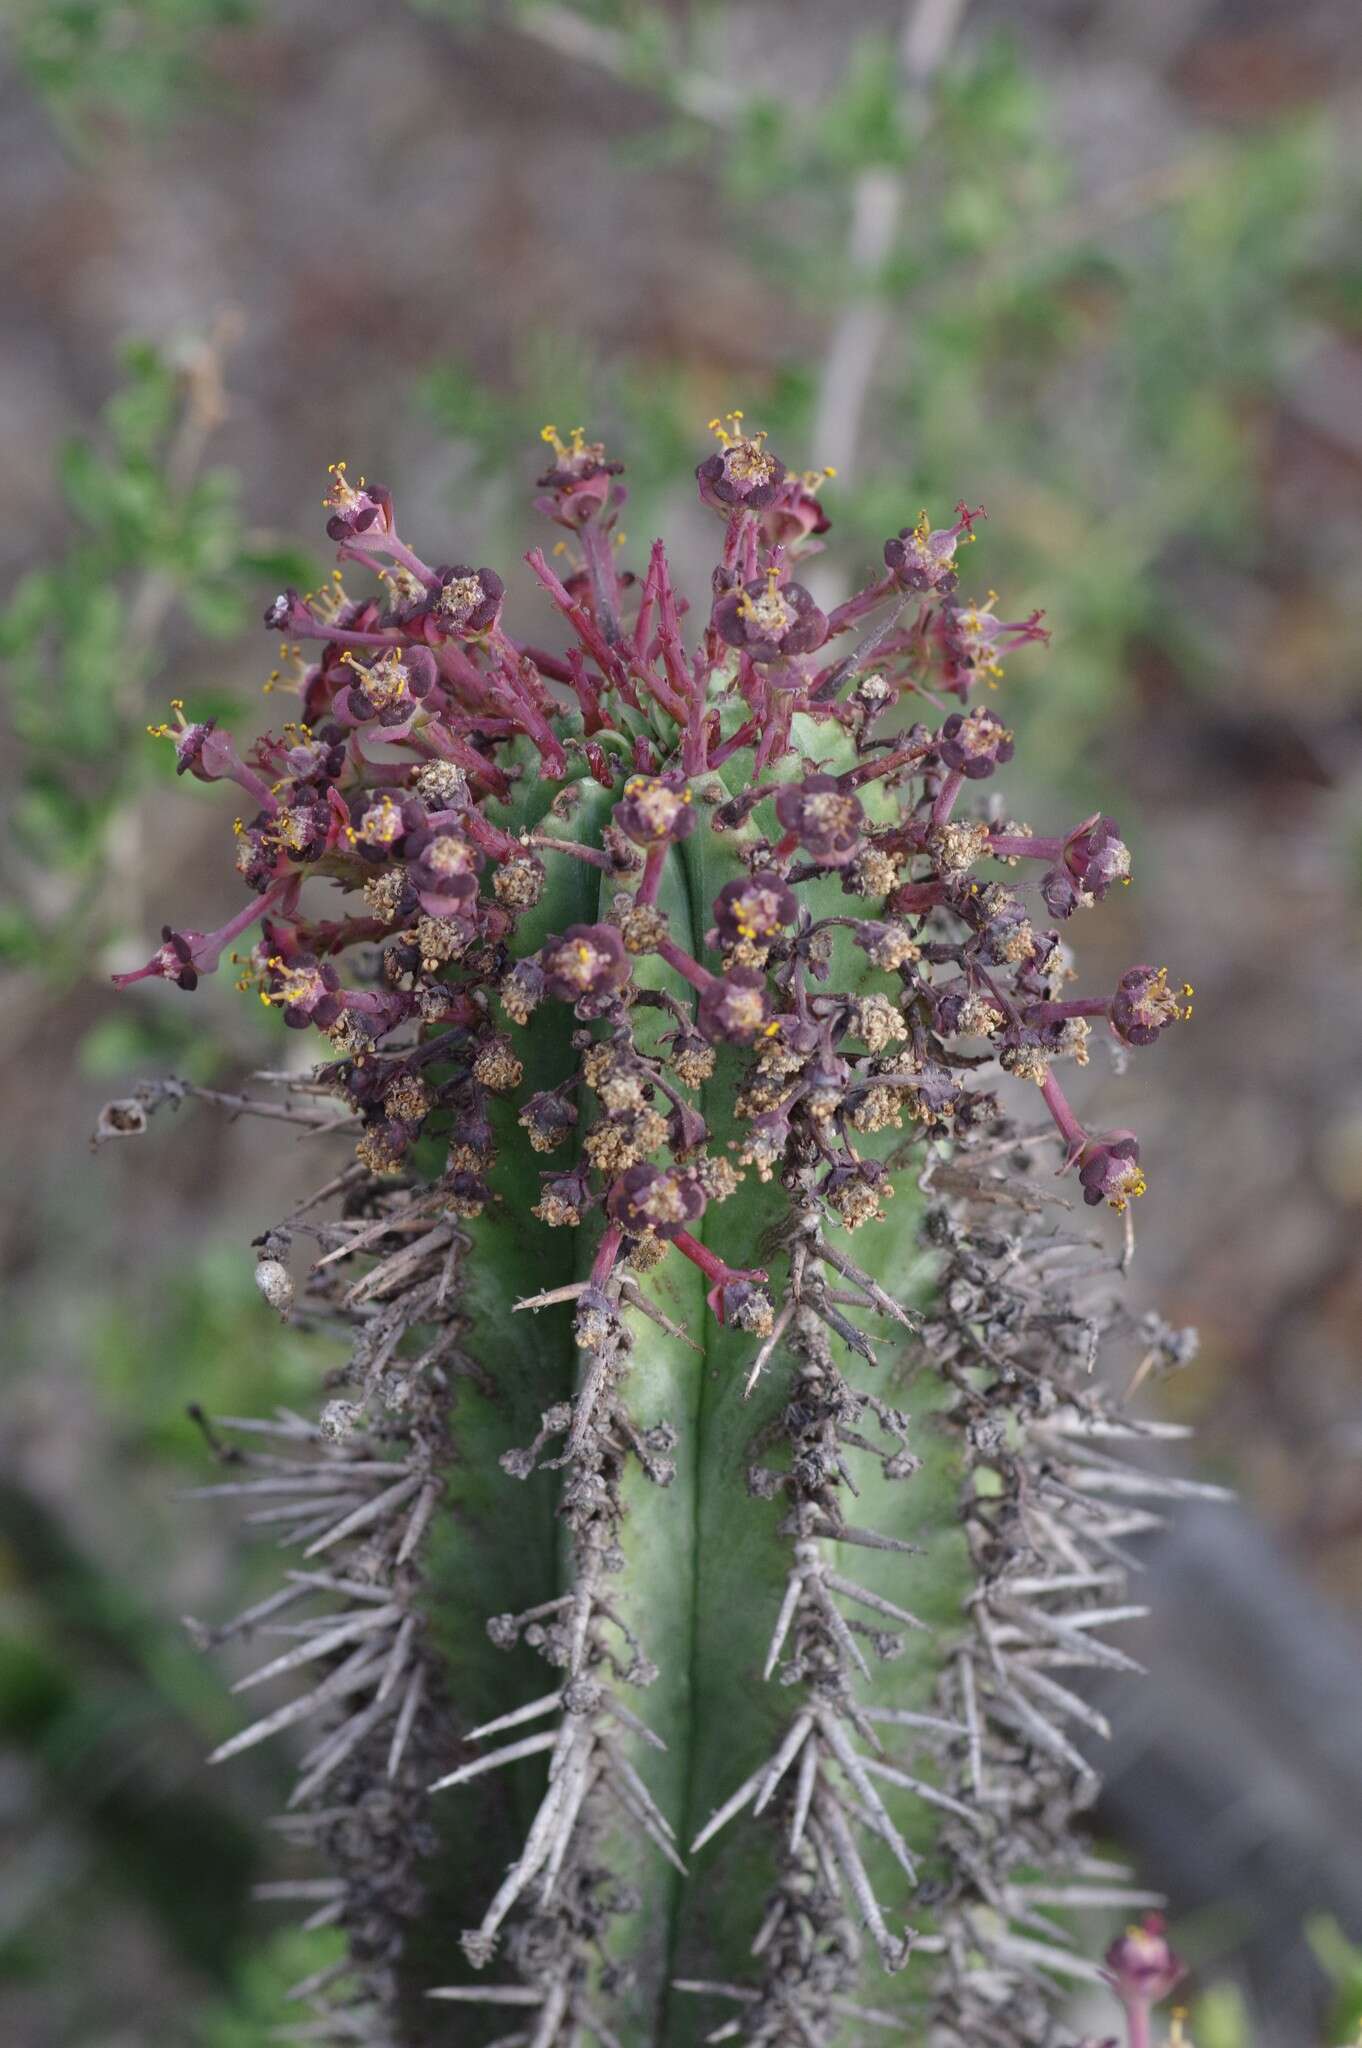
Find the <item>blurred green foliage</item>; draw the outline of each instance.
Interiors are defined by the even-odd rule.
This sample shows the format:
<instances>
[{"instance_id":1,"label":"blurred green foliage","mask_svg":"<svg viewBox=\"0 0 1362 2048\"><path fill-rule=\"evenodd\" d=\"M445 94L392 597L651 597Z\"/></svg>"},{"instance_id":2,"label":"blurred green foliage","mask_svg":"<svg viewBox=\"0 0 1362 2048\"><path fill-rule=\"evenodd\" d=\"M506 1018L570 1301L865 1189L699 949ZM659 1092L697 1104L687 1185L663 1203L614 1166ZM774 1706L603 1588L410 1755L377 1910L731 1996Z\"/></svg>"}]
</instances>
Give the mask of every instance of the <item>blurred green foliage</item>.
<instances>
[{"instance_id":1,"label":"blurred green foliage","mask_svg":"<svg viewBox=\"0 0 1362 2048\"><path fill-rule=\"evenodd\" d=\"M294 551L260 544L243 526L234 473L204 464L204 453L223 415L217 350L205 342L180 355L141 342L125 351L122 385L108 401L94 435L71 438L59 453L57 467L69 535L63 550L22 577L0 612L0 653L14 788L0 842L12 890L0 914L0 964L38 966L59 982L86 969L92 928L105 935L120 915L117 893L108 888L111 859L149 773L175 774L171 749L154 749L141 735L155 681L166 672L182 632L222 638L241 632L247 597L264 582L307 581L307 562ZM228 700L195 706L201 715L225 708Z\"/></svg>"},{"instance_id":2,"label":"blurred green foliage","mask_svg":"<svg viewBox=\"0 0 1362 2048\"><path fill-rule=\"evenodd\" d=\"M1362 2034L1362 1945L1347 1936L1334 1920L1319 1916L1307 1925L1307 1934L1316 1957L1331 1983L1334 1996L1328 2040L1340 2048L1353 2048Z\"/></svg>"},{"instance_id":3,"label":"blurred green foliage","mask_svg":"<svg viewBox=\"0 0 1362 2048\"><path fill-rule=\"evenodd\" d=\"M143 131L165 122L180 105L186 92L202 82L204 61L216 33L249 23L257 15L255 0L3 0L3 8L19 67L33 90L44 100L67 141L77 148L88 147L93 132L113 115Z\"/></svg>"},{"instance_id":4,"label":"blurred green foliage","mask_svg":"<svg viewBox=\"0 0 1362 2048\"><path fill-rule=\"evenodd\" d=\"M262 2048L267 2041L278 2041L278 2029L290 1987L341 1958L344 1950L343 1938L328 1929L309 1933L290 1926L256 1942L242 1965L230 1997L214 2000L190 2018L186 2048Z\"/></svg>"}]
</instances>

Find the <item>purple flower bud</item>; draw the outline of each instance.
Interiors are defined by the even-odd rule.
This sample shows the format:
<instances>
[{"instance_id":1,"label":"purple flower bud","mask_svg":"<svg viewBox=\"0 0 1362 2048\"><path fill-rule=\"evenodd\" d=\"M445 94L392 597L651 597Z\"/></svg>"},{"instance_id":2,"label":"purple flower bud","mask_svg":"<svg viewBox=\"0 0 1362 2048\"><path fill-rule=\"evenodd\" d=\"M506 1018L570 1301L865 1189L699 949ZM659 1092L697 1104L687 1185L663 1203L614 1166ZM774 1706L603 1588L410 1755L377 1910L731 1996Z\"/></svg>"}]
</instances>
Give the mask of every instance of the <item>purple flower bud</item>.
<instances>
[{"instance_id":1,"label":"purple flower bud","mask_svg":"<svg viewBox=\"0 0 1362 2048\"><path fill-rule=\"evenodd\" d=\"M1151 1911L1126 1929L1108 1948L1105 1959L1108 1980L1127 2007L1148 2009L1168 1996L1186 1974L1186 1967L1168 1942L1163 1914Z\"/></svg>"},{"instance_id":2,"label":"purple flower bud","mask_svg":"<svg viewBox=\"0 0 1362 2048\"><path fill-rule=\"evenodd\" d=\"M681 775L670 774L663 776L634 775L626 782L623 799L614 809L614 823L634 843L646 848L687 838L695 826L696 817L690 785Z\"/></svg>"},{"instance_id":3,"label":"purple flower bud","mask_svg":"<svg viewBox=\"0 0 1362 2048\"><path fill-rule=\"evenodd\" d=\"M309 637L315 637L317 618L296 588L289 586L273 600L263 615L263 622L269 630L285 634L300 632Z\"/></svg>"},{"instance_id":4,"label":"purple flower bud","mask_svg":"<svg viewBox=\"0 0 1362 2048\"><path fill-rule=\"evenodd\" d=\"M828 620L804 585L793 582L780 584L778 569L772 568L764 575L727 591L718 598L713 611L713 626L725 643L745 651L755 663L771 663L807 653L822 645L828 634Z\"/></svg>"},{"instance_id":5,"label":"purple flower bud","mask_svg":"<svg viewBox=\"0 0 1362 2048\"><path fill-rule=\"evenodd\" d=\"M731 945L743 940L763 943L773 938L780 929L793 923L798 915L798 902L792 890L779 877L758 874L749 878L739 878L725 884L714 901L713 910L717 932L724 943Z\"/></svg>"},{"instance_id":6,"label":"purple flower bud","mask_svg":"<svg viewBox=\"0 0 1362 2048\"><path fill-rule=\"evenodd\" d=\"M357 485L350 484L346 472L347 465L343 461L330 465L331 482L323 505L331 512L325 528L330 538L341 543L384 537L393 531L392 497L389 491L381 485L370 485L361 477Z\"/></svg>"},{"instance_id":7,"label":"purple flower bud","mask_svg":"<svg viewBox=\"0 0 1362 2048\"><path fill-rule=\"evenodd\" d=\"M980 707L963 714L955 713L946 718L938 736L937 750L943 765L969 779L982 779L992 775L997 767L1011 760L1014 752L1014 735L989 707Z\"/></svg>"},{"instance_id":8,"label":"purple flower bud","mask_svg":"<svg viewBox=\"0 0 1362 2048\"><path fill-rule=\"evenodd\" d=\"M1190 1005L1185 1001L1194 993L1189 983L1176 992L1168 986L1167 969L1141 965L1129 969L1119 980L1109 1011L1111 1024L1117 1035L1130 1046L1141 1047L1153 1044L1166 1027L1191 1015Z\"/></svg>"},{"instance_id":9,"label":"purple flower bud","mask_svg":"<svg viewBox=\"0 0 1362 2048\"><path fill-rule=\"evenodd\" d=\"M756 969L738 967L711 980L700 996L697 1019L699 1030L710 1042L743 1046L752 1044L758 1037L771 1037L780 1028L770 1015L770 1000L764 975Z\"/></svg>"},{"instance_id":10,"label":"purple flower bud","mask_svg":"<svg viewBox=\"0 0 1362 2048\"><path fill-rule=\"evenodd\" d=\"M1140 1147L1133 1133L1114 1133L1108 1139L1088 1141L1078 1155L1079 1175L1086 1205L1095 1206L1105 1200L1118 1212L1124 1211L1129 1200L1138 1198L1145 1193L1147 1183L1139 1165Z\"/></svg>"},{"instance_id":11,"label":"purple flower bud","mask_svg":"<svg viewBox=\"0 0 1362 2048\"><path fill-rule=\"evenodd\" d=\"M863 807L855 792L844 790L837 779L824 773L806 776L800 783L785 785L776 796L776 815L786 832L794 835L801 848L820 866L842 866L850 862L860 849L865 819Z\"/></svg>"},{"instance_id":12,"label":"purple flower bud","mask_svg":"<svg viewBox=\"0 0 1362 2048\"><path fill-rule=\"evenodd\" d=\"M631 964L620 934L612 925L573 925L560 937L550 938L540 955L548 993L561 1000L574 1002L606 996L621 988L630 978Z\"/></svg>"},{"instance_id":13,"label":"purple flower bud","mask_svg":"<svg viewBox=\"0 0 1362 2048\"><path fill-rule=\"evenodd\" d=\"M1067 919L1079 905L1081 894L1080 887L1066 867L1061 866L1047 871L1040 884L1042 898L1050 915L1060 919Z\"/></svg>"},{"instance_id":14,"label":"purple flower bud","mask_svg":"<svg viewBox=\"0 0 1362 2048\"><path fill-rule=\"evenodd\" d=\"M668 1240L703 1214L707 1200L694 1174L656 1167L645 1163L630 1167L613 1185L607 1198L607 1214L633 1236L649 1232Z\"/></svg>"},{"instance_id":15,"label":"purple flower bud","mask_svg":"<svg viewBox=\"0 0 1362 2048\"><path fill-rule=\"evenodd\" d=\"M701 501L726 515L740 509L756 511L771 504L786 476L785 464L764 448L766 434L746 435L741 431L742 412L727 414L727 426L718 418L710 422L710 430L719 438L722 447L699 465L696 472Z\"/></svg>"}]
</instances>

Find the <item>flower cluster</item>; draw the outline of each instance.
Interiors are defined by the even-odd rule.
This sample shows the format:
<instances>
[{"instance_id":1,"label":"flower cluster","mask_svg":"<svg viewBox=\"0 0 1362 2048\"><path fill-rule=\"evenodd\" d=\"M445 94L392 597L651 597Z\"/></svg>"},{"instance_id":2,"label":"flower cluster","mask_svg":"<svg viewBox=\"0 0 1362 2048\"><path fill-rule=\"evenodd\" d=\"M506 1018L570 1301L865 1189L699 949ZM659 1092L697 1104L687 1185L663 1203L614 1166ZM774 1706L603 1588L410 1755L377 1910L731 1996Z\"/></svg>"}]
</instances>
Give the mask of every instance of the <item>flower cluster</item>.
<instances>
[{"instance_id":1,"label":"flower cluster","mask_svg":"<svg viewBox=\"0 0 1362 2048\"><path fill-rule=\"evenodd\" d=\"M553 452L539 505L572 535L562 576L537 549L526 564L567 630L561 653L526 645L502 624L507 586L492 568L427 564L400 535L392 493L334 466L325 502L338 560L377 575L377 589L352 597L338 577L320 594L281 593L264 615L297 662L300 720L240 753L212 722L168 726L181 772L237 784L256 808L237 824L237 865L252 896L217 933L171 930L139 971L191 989L258 920L254 950L232 956L265 1001L329 1041L332 1082L361 1121L360 1155L378 1171L402 1172L419 1138L438 1135L462 1214L519 1191L498 1183L490 1099L522 1089L516 1038L543 1004L571 1010L576 1069L515 1106L537 1149L572 1144L575 1164L549 1174L534 1213L544 1223L600 1222L595 1278L672 1250L701 1267L715 1312L763 1328L772 1313L758 1272L720 1255L719 1210L747 1171L813 1192L830 1222L852 1230L880 1215L893 1186L875 1139L911 1123L944 1137L994 1113L976 1077L983 1062L1038 1089L1085 1201L1122 1207L1145 1189L1137 1138L1080 1122L1060 1080L1065 1062L1085 1064L1094 1019L1126 1046L1146 1047L1190 1010L1162 968L1132 966L1109 995L1075 996L1062 923L1129 879L1130 855L1112 819L1097 815L1049 838L1004 818L995 797L964 801L1012 757L1013 732L977 691L997 683L1002 652L1045 637L1038 615L1010 623L958 595L960 553L980 514L960 504L953 524L933 529L925 515L885 544L886 573L828 613L795 574L828 522L813 488L731 414L697 473L700 497L724 522L709 608L689 633L661 542L637 576L619 565L620 467L582 433L544 432ZM586 868L602 891L594 919L554 922L539 910ZM740 1135L713 1141L716 1061ZM345 899L342 915L323 916L312 885L325 881Z\"/></svg>"},{"instance_id":2,"label":"flower cluster","mask_svg":"<svg viewBox=\"0 0 1362 2048\"><path fill-rule=\"evenodd\" d=\"M1122 1059L1190 1014L1190 988L1141 963L1092 996L1075 993L1067 923L1130 878L1130 855L1112 819L1095 814L1047 837L1008 817L992 787L1015 736L990 697L1011 651L1045 640L1039 614L1010 620L960 594L960 561L981 511L905 527L884 544L884 573L829 610L800 576L828 527L820 476L793 471L732 413L696 473L700 500L720 521L705 605L686 605L661 542L631 571L621 556L622 468L581 430L548 429L537 506L567 537L525 563L561 630L527 642L496 570L426 562L402 535L393 493L334 464L325 503L339 568L320 592L283 591L264 613L299 699L296 720L240 751L211 721L166 725L180 771L241 791L234 857L247 900L217 931L172 928L136 973L190 990L230 958L242 986L325 1049L286 1120L353 1138L357 1159L257 1247L260 1292L284 1316L295 1304L286 1255L293 1224L325 1246L307 1293L351 1328L354 1348L316 1432L289 1415L241 1492L299 1493L280 1510L315 1571L292 1573L288 1601L318 1591L345 1604L255 1676L323 1666L311 1694L223 1745L229 1755L314 1710L336 1721L305 1757L295 1801L345 1841L327 1892L376 2027L403 2007L401 1920L415 1907L420 1788L450 1730L421 1589L423 1533L448 1492L463 1526L466 1478L507 1420L496 1370L510 1287L514 1311L575 1307L515 1389L540 1426L496 1455L507 1480L555 1471L560 1528L531 1604L486 1622L491 1645L539 1652L553 1690L485 1719L461 1699L463 1736L432 1794L543 1755L548 1785L521 1845L461 1941L475 1971L502 1951L523 1982L434 1987L434 1998L533 2007L540 2048L644 2036L633 1968L597 1969L607 1923L645 1898L616 1886L599 1845L614 1813L681 1869L672 1820L632 1759L668 1746L620 1695L669 1678L646 1604L663 1559L702 1539L697 1488L681 1485L674 1514L647 1504L707 1448L653 1405L667 1385L690 1406L705 1315L754 1339L743 1394L763 1393L743 1478L787 1575L762 1669L792 1700L771 1755L716 1806L689 1848L768 1808L782 1842L775 1900L762 1913L757 1989L697 1977L675 1990L736 2001L744 2016L710 2035L830 2048L852 2017L895 2021L856 2002L862 1940L892 1976L918 1943L858 1846L872 1837L937 1926L937 2010L960 2040L1052 2038L1035 1975L1058 1957L1020 1871L1062 1868L1066 1819L1089 1795L1087 1762L1056 1724L1080 1703L1044 1675L1052 1660L1127 1662L1095 1629L1114 1617L1111 1561L1138 1522L1112 1484L1111 1437L1089 1368L1101 1328L1056 1257L1092 1272L1088 1239L997 1224L1036 1159L995 1090L1028 1097L1053 1124L1076 1197L1122 1210L1145 1189L1137 1137L1081 1120L1063 1083L1103 1024ZM875 1671L951 1607L964 1582L930 1545L962 1524L970 1560L966 1642L943 1646L928 1714L875 1702ZM917 1229L908 1199L862 1266L847 1238L888 1218L897 1183L927 1161L920 1245L940 1273L929 1322L881 1283ZM1136 2031L1180 1968L1148 1918L1108 1953L1109 1976ZM849 1375L879 1361L867 1322L920 1350L893 1403ZM925 1881L891 1803L955 1816ZM912 1537L873 1525L881 1480L913 1489ZM518 1520L477 1476L478 1557ZM958 1437L961 1463L918 1455L923 1416ZM143 1129L155 1092L110 1109L105 1136ZM460 1277L501 1246L487 1299ZM591 1246L583 1261L546 1232L579 1229ZM631 2008L617 2026L596 2016L597 1996ZM449 1572L440 1601L479 1596ZM1085 1903L1061 1885L1034 1902Z\"/></svg>"}]
</instances>

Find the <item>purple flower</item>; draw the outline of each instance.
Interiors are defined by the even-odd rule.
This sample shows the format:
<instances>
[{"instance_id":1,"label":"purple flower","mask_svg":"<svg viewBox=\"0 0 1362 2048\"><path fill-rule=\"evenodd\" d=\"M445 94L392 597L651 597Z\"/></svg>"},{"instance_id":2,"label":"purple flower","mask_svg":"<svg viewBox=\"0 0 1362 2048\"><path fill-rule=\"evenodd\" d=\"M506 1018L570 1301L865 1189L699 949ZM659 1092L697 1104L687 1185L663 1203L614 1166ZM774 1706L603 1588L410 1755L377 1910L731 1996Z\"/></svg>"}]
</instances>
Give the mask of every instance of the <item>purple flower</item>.
<instances>
[{"instance_id":1,"label":"purple flower","mask_svg":"<svg viewBox=\"0 0 1362 2048\"><path fill-rule=\"evenodd\" d=\"M860 849L865 819L863 807L855 792L844 790L836 778L825 774L812 774L797 784L786 784L776 796L776 814L786 833L793 834L801 848L820 866L843 866L852 860Z\"/></svg>"},{"instance_id":2,"label":"purple flower","mask_svg":"<svg viewBox=\"0 0 1362 2048\"><path fill-rule=\"evenodd\" d=\"M828 620L804 585L793 582L781 584L779 569L772 568L763 576L722 593L713 609L713 626L725 643L745 651L755 663L771 663L807 653L822 645L828 634Z\"/></svg>"},{"instance_id":3,"label":"purple flower","mask_svg":"<svg viewBox=\"0 0 1362 2048\"><path fill-rule=\"evenodd\" d=\"M199 975L193 963L193 952L191 940L187 935L177 932L168 926L162 926L163 943L157 957L161 963L157 971L166 979L171 980L185 992L192 992L198 985Z\"/></svg>"},{"instance_id":4,"label":"purple flower","mask_svg":"<svg viewBox=\"0 0 1362 2048\"><path fill-rule=\"evenodd\" d=\"M798 902L792 890L779 877L758 874L747 878L739 878L725 884L714 901L713 910L717 932L724 943L731 945L743 940L763 943L773 938L780 929L793 923L798 915Z\"/></svg>"},{"instance_id":5,"label":"purple flower","mask_svg":"<svg viewBox=\"0 0 1362 2048\"><path fill-rule=\"evenodd\" d=\"M439 569L439 586L419 609L419 616L439 634L471 638L489 631L497 623L505 590L503 580L489 568L473 568L461 564Z\"/></svg>"},{"instance_id":6,"label":"purple flower","mask_svg":"<svg viewBox=\"0 0 1362 2048\"><path fill-rule=\"evenodd\" d=\"M317 617L295 587L289 586L274 598L263 615L263 622L268 629L285 635L299 631L307 637L314 637L317 629Z\"/></svg>"},{"instance_id":7,"label":"purple flower","mask_svg":"<svg viewBox=\"0 0 1362 2048\"><path fill-rule=\"evenodd\" d=\"M428 694L437 676L433 660L427 649L411 646L400 653L388 648L367 666L348 651L341 658L352 672L352 680L337 696L335 707L342 717L357 725L373 720L388 728L409 722L421 698Z\"/></svg>"},{"instance_id":8,"label":"purple flower","mask_svg":"<svg viewBox=\"0 0 1362 2048\"><path fill-rule=\"evenodd\" d=\"M312 1023L325 1030L336 1022L345 1006L339 994L340 978L334 967L319 963L313 954L301 953L288 962L276 954L267 962L264 1000L283 1008L285 1025L295 1028L303 1028Z\"/></svg>"},{"instance_id":9,"label":"purple flower","mask_svg":"<svg viewBox=\"0 0 1362 2048\"><path fill-rule=\"evenodd\" d=\"M1126 2005L1147 2009L1167 1997L1186 1974L1186 1967L1168 1942L1163 1914L1151 1912L1125 1930L1108 1948L1105 1959L1108 1980Z\"/></svg>"},{"instance_id":10,"label":"purple flower","mask_svg":"<svg viewBox=\"0 0 1362 2048\"><path fill-rule=\"evenodd\" d=\"M916 592L933 591L944 596L953 590L958 580L954 559L961 536L973 540L972 521L984 515L981 507L971 512L962 501L957 507L957 524L945 529L930 529L927 513L923 512L915 526L901 529L899 535L886 542L883 551L885 564L902 588Z\"/></svg>"},{"instance_id":11,"label":"purple flower","mask_svg":"<svg viewBox=\"0 0 1362 2048\"><path fill-rule=\"evenodd\" d=\"M563 442L552 424L541 429L541 439L553 448L556 459L553 467L538 479L539 487L550 494L537 503L558 523L574 531L595 519L609 501L612 479L623 472L623 464L605 461L603 443L587 443L583 428L573 428L568 444Z\"/></svg>"},{"instance_id":12,"label":"purple flower","mask_svg":"<svg viewBox=\"0 0 1362 2048\"><path fill-rule=\"evenodd\" d=\"M933 630L943 650L945 686L964 698L980 677L996 682L1003 674L1001 656L1012 647L1049 636L1040 623L1042 613L1036 612L1023 621L1000 621L992 612L993 595L985 605L944 606L938 614Z\"/></svg>"},{"instance_id":13,"label":"purple flower","mask_svg":"<svg viewBox=\"0 0 1362 2048\"><path fill-rule=\"evenodd\" d=\"M416 892L423 910L432 917L471 917L478 892L477 878L483 863L482 855L463 837L452 823L438 822L408 833L403 843L408 881Z\"/></svg>"},{"instance_id":14,"label":"purple flower","mask_svg":"<svg viewBox=\"0 0 1362 2048\"><path fill-rule=\"evenodd\" d=\"M330 464L331 481L324 504L331 514L325 527L329 537L338 542L354 541L366 536L371 539L391 534L393 530L392 494L382 485L368 485L362 476L356 486L348 481L345 461Z\"/></svg>"},{"instance_id":15,"label":"purple flower","mask_svg":"<svg viewBox=\"0 0 1362 2048\"><path fill-rule=\"evenodd\" d=\"M671 1238L703 1214L707 1200L693 1173L660 1168L644 1163L629 1168L613 1185L605 1203L611 1219L635 1236L650 1232L661 1238Z\"/></svg>"},{"instance_id":16,"label":"purple flower","mask_svg":"<svg viewBox=\"0 0 1362 2048\"><path fill-rule=\"evenodd\" d=\"M634 843L647 848L686 838L694 828L696 817L690 785L681 775L670 774L663 776L635 775L626 782L623 798L614 810L614 824Z\"/></svg>"},{"instance_id":17,"label":"purple flower","mask_svg":"<svg viewBox=\"0 0 1362 2048\"><path fill-rule=\"evenodd\" d=\"M262 821L268 841L292 861L306 863L319 859L326 850L333 820L331 810L325 802L317 800L281 806L272 818Z\"/></svg>"},{"instance_id":18,"label":"purple flower","mask_svg":"<svg viewBox=\"0 0 1362 2048\"><path fill-rule=\"evenodd\" d=\"M700 996L697 1019L699 1030L710 1042L743 1046L752 1044L757 1038L773 1036L778 1028L770 1015L770 1000L764 975L756 969L737 967L722 976L713 977Z\"/></svg>"},{"instance_id":19,"label":"purple flower","mask_svg":"<svg viewBox=\"0 0 1362 2048\"><path fill-rule=\"evenodd\" d=\"M1101 901L1114 881L1130 882L1131 856L1112 819L1097 814L1075 829L1065 838L1060 864L1046 873L1041 884L1041 894L1052 915L1065 918L1086 899Z\"/></svg>"},{"instance_id":20,"label":"purple flower","mask_svg":"<svg viewBox=\"0 0 1362 2048\"><path fill-rule=\"evenodd\" d=\"M1132 1133L1116 1133L1104 1140L1089 1140L1078 1154L1079 1177L1086 1205L1095 1206L1105 1200L1119 1212L1124 1211L1129 1200L1143 1196L1147 1183L1139 1165L1140 1149L1138 1141Z\"/></svg>"},{"instance_id":21,"label":"purple flower","mask_svg":"<svg viewBox=\"0 0 1362 2048\"><path fill-rule=\"evenodd\" d=\"M540 955L548 993L566 1002L606 996L621 988L630 978L631 964L619 931L605 924L571 925L562 936L550 938Z\"/></svg>"},{"instance_id":22,"label":"purple flower","mask_svg":"<svg viewBox=\"0 0 1362 2048\"><path fill-rule=\"evenodd\" d=\"M702 502L726 514L742 509L757 511L771 504L786 476L786 468L779 458L765 450L765 433L748 436L741 431L742 412L727 414L727 426L717 418L710 422L710 429L719 439L722 447L698 466L696 476Z\"/></svg>"},{"instance_id":23,"label":"purple flower","mask_svg":"<svg viewBox=\"0 0 1362 2048\"><path fill-rule=\"evenodd\" d=\"M1186 1000L1194 993L1189 983L1176 992L1169 987L1166 969L1140 965L1128 970L1119 980L1109 1011L1112 1026L1118 1036L1133 1047L1152 1045L1167 1027L1190 1016L1191 1012Z\"/></svg>"},{"instance_id":24,"label":"purple flower","mask_svg":"<svg viewBox=\"0 0 1362 2048\"><path fill-rule=\"evenodd\" d=\"M937 751L944 766L972 780L982 779L992 775L997 767L1011 760L1014 752L1014 736L990 708L980 707L965 713L952 713L942 725L937 741Z\"/></svg>"}]
</instances>

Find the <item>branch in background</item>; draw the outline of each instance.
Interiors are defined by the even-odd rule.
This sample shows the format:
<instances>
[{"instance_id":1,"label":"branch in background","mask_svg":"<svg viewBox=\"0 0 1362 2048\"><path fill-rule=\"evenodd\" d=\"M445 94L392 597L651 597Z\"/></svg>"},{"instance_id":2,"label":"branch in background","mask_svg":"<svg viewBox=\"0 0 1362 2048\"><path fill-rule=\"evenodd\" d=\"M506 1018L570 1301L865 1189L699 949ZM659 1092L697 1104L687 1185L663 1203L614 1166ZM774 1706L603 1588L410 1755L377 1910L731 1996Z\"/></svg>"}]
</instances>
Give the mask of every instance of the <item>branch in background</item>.
<instances>
[{"instance_id":1,"label":"branch in background","mask_svg":"<svg viewBox=\"0 0 1362 2048\"><path fill-rule=\"evenodd\" d=\"M855 476L864 409L890 326L891 310L882 286L882 274L893 248L906 197L903 173L884 166L871 166L861 173L853 187L847 256L850 275L847 297L829 341L819 379L811 441L819 462L829 465L845 483ZM968 0L909 0L899 39L901 121L910 143L919 139L931 116L931 88L952 46Z\"/></svg>"}]
</instances>

